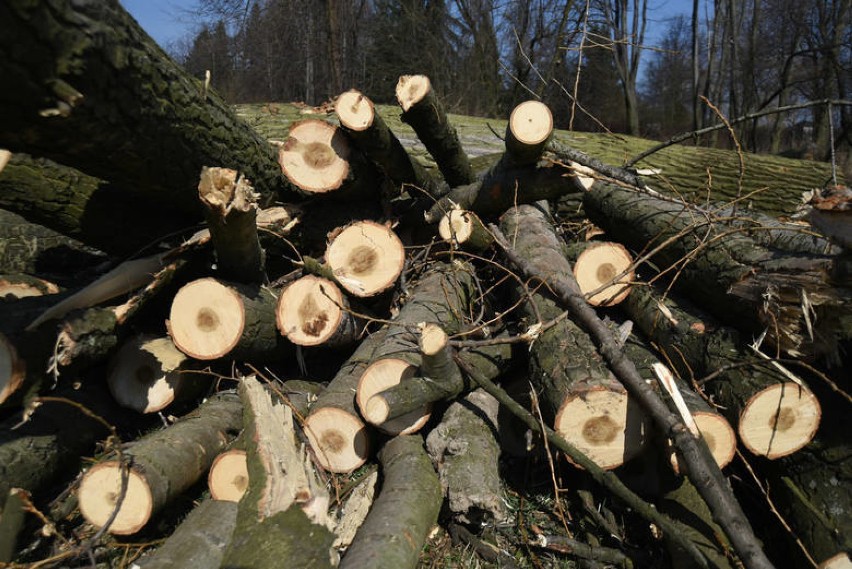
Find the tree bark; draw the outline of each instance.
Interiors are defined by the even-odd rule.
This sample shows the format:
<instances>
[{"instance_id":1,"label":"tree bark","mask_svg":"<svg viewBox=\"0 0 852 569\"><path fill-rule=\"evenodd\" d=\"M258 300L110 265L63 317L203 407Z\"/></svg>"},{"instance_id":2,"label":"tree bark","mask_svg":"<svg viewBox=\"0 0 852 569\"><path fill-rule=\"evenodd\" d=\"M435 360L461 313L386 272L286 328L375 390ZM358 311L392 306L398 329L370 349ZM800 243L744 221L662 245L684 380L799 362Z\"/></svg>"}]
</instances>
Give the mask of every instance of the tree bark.
<instances>
[{"instance_id":1,"label":"tree bark","mask_svg":"<svg viewBox=\"0 0 852 569\"><path fill-rule=\"evenodd\" d=\"M174 63L115 1L67 4L34 4L22 1L6 2L0 10L0 52L0 73L17 87L0 95L0 144L12 151L44 156L120 185L130 194L150 203L169 202L169 207L198 220L200 213L194 189L203 165L215 164L240 170L253 182L264 206L286 189L271 147L233 113L218 97Z\"/></svg>"},{"instance_id":2,"label":"tree bark","mask_svg":"<svg viewBox=\"0 0 852 569\"><path fill-rule=\"evenodd\" d=\"M647 443L649 426L643 412L609 370L588 335L569 319L563 319L540 334L530 346L530 375L542 394L542 410L557 432L605 470L615 468L639 454ZM521 256L540 267L547 267L547 276L572 274L572 270L552 227L541 212L533 206L526 205L511 209L501 219L502 232L513 239L513 247ZM538 314L545 321L557 318L564 311L550 296L536 291L523 308L527 327L541 323L534 320ZM526 291L517 291L522 298Z\"/></svg>"},{"instance_id":3,"label":"tree bark","mask_svg":"<svg viewBox=\"0 0 852 569\"><path fill-rule=\"evenodd\" d=\"M222 561L224 550L231 539L236 521L237 507L236 503L211 499L206 499L192 510L164 543L152 553L137 561L134 565L146 569L167 569L177 567L191 567L201 569L218 569Z\"/></svg>"},{"instance_id":4,"label":"tree bark","mask_svg":"<svg viewBox=\"0 0 852 569\"><path fill-rule=\"evenodd\" d=\"M418 137L435 160L448 185L452 188L472 183L475 177L470 162L461 145L457 133L449 122L441 102L432 89L429 78L423 75L401 76L396 88L397 99L403 110L402 120L414 129Z\"/></svg>"},{"instance_id":5,"label":"tree bark","mask_svg":"<svg viewBox=\"0 0 852 569\"><path fill-rule=\"evenodd\" d=\"M423 439L419 436L398 436L386 443L379 455L384 479L380 493L367 517L340 563L340 569L383 569L391 567L403 569L416 567L420 552L432 527L436 523L442 500L441 486L437 475L423 447ZM400 539L400 532L404 532L405 539Z\"/></svg>"},{"instance_id":6,"label":"tree bark","mask_svg":"<svg viewBox=\"0 0 852 569\"><path fill-rule=\"evenodd\" d=\"M507 515L499 471L500 443L495 435L498 427L498 401L482 390L476 390L453 404L445 411L440 424L429 433L426 440L428 451L438 471L442 486L447 497L449 510L459 522L476 526L489 526L505 520Z\"/></svg>"},{"instance_id":7,"label":"tree bark","mask_svg":"<svg viewBox=\"0 0 852 569\"><path fill-rule=\"evenodd\" d=\"M121 504L117 505L117 498L121 496L122 479L125 468L117 459L100 462L88 470L81 481L78 497L81 513L89 522L98 527L104 526L117 506L118 512L107 531L121 536L136 533L145 526L153 514L182 493L200 479L229 440L241 428L242 406L236 395L223 393L205 402L195 411L169 427L151 434L138 441L123 453L132 459L127 476L126 488Z\"/></svg>"}]
</instances>

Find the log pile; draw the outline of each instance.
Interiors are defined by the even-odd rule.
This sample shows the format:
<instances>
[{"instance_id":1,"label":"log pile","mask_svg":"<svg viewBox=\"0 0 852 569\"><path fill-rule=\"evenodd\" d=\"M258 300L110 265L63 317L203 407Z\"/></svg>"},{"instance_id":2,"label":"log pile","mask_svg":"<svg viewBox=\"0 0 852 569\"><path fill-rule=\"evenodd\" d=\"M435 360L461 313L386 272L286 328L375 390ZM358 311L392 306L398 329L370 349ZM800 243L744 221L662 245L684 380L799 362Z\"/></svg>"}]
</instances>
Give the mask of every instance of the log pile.
<instances>
[{"instance_id":1,"label":"log pile","mask_svg":"<svg viewBox=\"0 0 852 569\"><path fill-rule=\"evenodd\" d=\"M0 70L24 87L0 99L0 145L14 152L0 175L1 205L109 257L151 241L153 248L88 278L91 267L55 287L27 261L28 274L4 274L0 341L0 563L35 563L221 567L414 567L443 541L457 540L488 561L515 567L517 555L537 563L567 557L589 567L848 567L852 532L852 456L847 442L852 295L845 277L849 250L811 235L797 248L794 227L691 204L658 193L634 172L608 166L556 142L549 108L530 100L510 110L503 154L485 171L476 171L427 76L401 76L396 92L402 114L439 166L435 173L411 156L365 94L351 89L335 99L336 120L299 120L277 149L259 138L210 92L171 63L114 2L40 5L12 0L0 7L0 47L18 43ZM98 79L119 71L132 104L126 115L146 117L137 136L98 136L106 114L97 111L120 103ZM42 44L35 18L65 26L44 66L24 66L26 41ZM174 85L159 105L145 86ZM192 125L177 120L184 106L197 118ZM140 57L113 58L122 44ZM177 129L150 136L159 120ZM544 495L551 505L529 508Z\"/></svg>"}]
</instances>

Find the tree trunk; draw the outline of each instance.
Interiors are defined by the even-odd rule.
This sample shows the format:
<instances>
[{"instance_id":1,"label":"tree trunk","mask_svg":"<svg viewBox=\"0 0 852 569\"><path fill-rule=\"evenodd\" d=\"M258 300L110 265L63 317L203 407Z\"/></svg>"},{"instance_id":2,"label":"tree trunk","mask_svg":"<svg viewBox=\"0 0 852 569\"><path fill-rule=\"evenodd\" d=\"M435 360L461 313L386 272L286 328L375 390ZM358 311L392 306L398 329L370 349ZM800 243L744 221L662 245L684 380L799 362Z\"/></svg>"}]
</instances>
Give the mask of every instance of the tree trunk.
<instances>
[{"instance_id":1,"label":"tree trunk","mask_svg":"<svg viewBox=\"0 0 852 569\"><path fill-rule=\"evenodd\" d=\"M164 204L194 219L201 219L195 189L202 166L215 165L241 170L261 195L261 204L266 205L286 189L271 147L243 122L213 93L169 59L115 0L66 4L35 4L19 0L4 3L0 11L0 49L6 54L0 63L0 74L17 87L0 94L0 147L47 157L120 185L130 195L152 204Z\"/></svg>"},{"instance_id":2,"label":"tree trunk","mask_svg":"<svg viewBox=\"0 0 852 569\"><path fill-rule=\"evenodd\" d=\"M379 455L384 479L380 493L367 517L339 565L340 569L412 569L416 567L420 552L432 527L436 523L442 501L441 486L437 475L423 447L422 437L416 436L399 436L386 443Z\"/></svg>"},{"instance_id":3,"label":"tree trunk","mask_svg":"<svg viewBox=\"0 0 852 569\"><path fill-rule=\"evenodd\" d=\"M296 345L311 346L343 347L354 343L363 328L363 321L352 313L346 298L334 283L326 279L310 275L306 275L287 286L280 293L276 311L278 328L282 335Z\"/></svg>"}]
</instances>

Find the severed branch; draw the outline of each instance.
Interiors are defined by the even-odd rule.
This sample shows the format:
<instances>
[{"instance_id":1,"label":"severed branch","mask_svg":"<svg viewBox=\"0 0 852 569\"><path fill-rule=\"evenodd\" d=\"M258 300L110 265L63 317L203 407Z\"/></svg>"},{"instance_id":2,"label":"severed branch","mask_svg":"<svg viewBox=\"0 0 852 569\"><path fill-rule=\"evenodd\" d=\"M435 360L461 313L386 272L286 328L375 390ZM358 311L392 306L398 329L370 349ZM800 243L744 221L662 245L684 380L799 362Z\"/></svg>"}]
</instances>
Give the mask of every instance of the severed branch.
<instances>
[{"instance_id":1,"label":"severed branch","mask_svg":"<svg viewBox=\"0 0 852 569\"><path fill-rule=\"evenodd\" d=\"M518 257L498 227L492 224L490 228L511 262L522 270L526 276L541 279L550 287L569 311L588 331L614 373L625 386L641 403L658 424L664 434L672 439L687 467L687 474L711 509L714 518L724 530L747 569L768 568L774 567L763 551L745 515L706 445L691 433L679 418L672 413L650 386L645 383L635 366L624 354L623 350L618 346L610 330L598 317L593 308L589 306L580 291L575 279L569 274L558 279L548 278L543 271L526 260Z\"/></svg>"}]
</instances>

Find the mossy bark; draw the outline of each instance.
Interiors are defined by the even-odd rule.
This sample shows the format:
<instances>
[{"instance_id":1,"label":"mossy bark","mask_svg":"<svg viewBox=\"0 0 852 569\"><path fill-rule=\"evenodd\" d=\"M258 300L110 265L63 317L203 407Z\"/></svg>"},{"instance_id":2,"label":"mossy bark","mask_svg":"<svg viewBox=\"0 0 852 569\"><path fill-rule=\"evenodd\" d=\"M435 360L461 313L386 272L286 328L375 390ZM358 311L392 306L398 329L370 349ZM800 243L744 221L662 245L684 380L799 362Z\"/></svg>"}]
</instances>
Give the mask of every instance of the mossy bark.
<instances>
[{"instance_id":1,"label":"mossy bark","mask_svg":"<svg viewBox=\"0 0 852 569\"><path fill-rule=\"evenodd\" d=\"M0 145L13 151L48 157L119 185L131 194L152 203L169 203L169 207L200 220L201 214L194 189L202 166L211 164L239 169L252 181L266 205L286 188L272 148L200 81L192 77L168 57L116 1L64 3L36 3L18 0L0 6L0 73L15 89L6 89L0 96Z\"/></svg>"},{"instance_id":2,"label":"mossy bark","mask_svg":"<svg viewBox=\"0 0 852 569\"><path fill-rule=\"evenodd\" d=\"M442 500L441 484L423 445L423 439L418 435L395 437L387 443L379 454L384 481L378 497L350 547L341 561L339 569L383 569L388 568L403 569L416 567L420 552L432 527L436 523Z\"/></svg>"}]
</instances>

